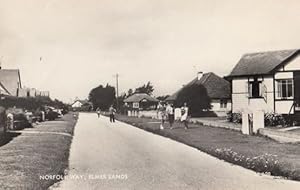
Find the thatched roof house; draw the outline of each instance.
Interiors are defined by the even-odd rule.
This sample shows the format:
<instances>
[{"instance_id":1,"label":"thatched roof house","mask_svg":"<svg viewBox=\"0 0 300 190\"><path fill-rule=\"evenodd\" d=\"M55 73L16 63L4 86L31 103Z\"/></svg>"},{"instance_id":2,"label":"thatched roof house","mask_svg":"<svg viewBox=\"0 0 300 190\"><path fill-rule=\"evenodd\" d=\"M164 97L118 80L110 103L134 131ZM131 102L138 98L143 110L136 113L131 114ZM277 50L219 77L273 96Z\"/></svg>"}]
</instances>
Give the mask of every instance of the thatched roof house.
<instances>
[{"instance_id":1,"label":"thatched roof house","mask_svg":"<svg viewBox=\"0 0 300 190\"><path fill-rule=\"evenodd\" d=\"M124 100L125 104L130 108L141 109L155 109L156 106L159 101L159 100L145 93L136 93L132 95Z\"/></svg>"}]
</instances>

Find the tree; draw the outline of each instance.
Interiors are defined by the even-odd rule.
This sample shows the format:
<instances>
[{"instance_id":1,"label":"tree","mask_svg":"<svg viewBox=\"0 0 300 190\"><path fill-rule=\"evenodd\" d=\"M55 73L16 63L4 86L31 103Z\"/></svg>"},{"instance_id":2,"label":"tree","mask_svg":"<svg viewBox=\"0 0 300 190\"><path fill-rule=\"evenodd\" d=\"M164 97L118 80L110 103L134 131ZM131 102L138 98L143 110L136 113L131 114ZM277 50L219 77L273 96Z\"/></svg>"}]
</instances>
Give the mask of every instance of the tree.
<instances>
[{"instance_id":1,"label":"tree","mask_svg":"<svg viewBox=\"0 0 300 190\"><path fill-rule=\"evenodd\" d=\"M161 101L165 101L169 96L170 95L164 95L156 97L157 99Z\"/></svg>"},{"instance_id":2,"label":"tree","mask_svg":"<svg viewBox=\"0 0 300 190\"><path fill-rule=\"evenodd\" d=\"M207 93L207 91L205 87L203 85L193 84L194 85L187 86L182 89L178 94L177 98L175 101L175 106L181 106L186 102L189 108L189 112L190 112L192 116L196 116L201 115L202 112L205 111L209 110L211 107L211 100Z\"/></svg>"},{"instance_id":3,"label":"tree","mask_svg":"<svg viewBox=\"0 0 300 190\"><path fill-rule=\"evenodd\" d=\"M115 98L114 105L115 107L117 104L117 99L118 101L119 107L117 109L119 112L124 113L125 113L124 110L124 103L125 105L124 101L128 96L127 97L126 93L122 93L119 97L118 96L116 100Z\"/></svg>"},{"instance_id":4,"label":"tree","mask_svg":"<svg viewBox=\"0 0 300 190\"><path fill-rule=\"evenodd\" d=\"M134 93L132 89L129 89L127 95L128 98L130 96Z\"/></svg>"},{"instance_id":5,"label":"tree","mask_svg":"<svg viewBox=\"0 0 300 190\"><path fill-rule=\"evenodd\" d=\"M89 101L92 102L94 110L95 109L99 108L98 107L102 110L106 110L114 103L115 97L115 88L107 84L105 88L101 85L91 90L89 94Z\"/></svg>"},{"instance_id":6,"label":"tree","mask_svg":"<svg viewBox=\"0 0 300 190\"><path fill-rule=\"evenodd\" d=\"M154 88L150 81L146 84L145 84L142 86L135 89L135 93L145 93L149 95L153 95L152 94L154 90Z\"/></svg>"}]
</instances>

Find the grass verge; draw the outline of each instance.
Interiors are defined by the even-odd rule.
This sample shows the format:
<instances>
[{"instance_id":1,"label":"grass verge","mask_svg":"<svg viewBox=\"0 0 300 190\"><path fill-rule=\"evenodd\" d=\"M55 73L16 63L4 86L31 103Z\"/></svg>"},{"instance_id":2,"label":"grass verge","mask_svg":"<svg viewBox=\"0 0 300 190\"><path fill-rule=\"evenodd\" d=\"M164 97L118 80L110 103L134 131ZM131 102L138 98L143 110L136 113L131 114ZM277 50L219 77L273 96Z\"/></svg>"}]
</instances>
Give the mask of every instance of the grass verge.
<instances>
[{"instance_id":1,"label":"grass verge","mask_svg":"<svg viewBox=\"0 0 300 190\"><path fill-rule=\"evenodd\" d=\"M227 129L210 127L197 124L189 124L190 128L187 130L184 129L181 123L175 123L172 130L167 128L163 130L159 130L159 124L158 120L146 118L135 118L122 115L118 115L117 119L124 122L145 130L157 134L170 138L196 148L218 158L234 164L239 165L245 168L253 170L257 172L264 173L275 176L281 176L290 179L300 181L300 144L279 143L271 139L260 136L252 136L244 135L237 131ZM168 123L164 125L168 128Z\"/></svg>"},{"instance_id":2,"label":"grass verge","mask_svg":"<svg viewBox=\"0 0 300 190\"><path fill-rule=\"evenodd\" d=\"M73 135L74 128L77 120L73 115L73 113L69 113L56 121L48 121L29 129L25 129L23 134L21 130L19 133L8 133L3 140L2 146L0 148L0 189L46 189L59 180L57 178L42 180L40 176L64 175L64 171L68 166L69 151L72 139L71 136L50 133L53 132L64 132ZM36 133L24 133L28 130L38 132Z\"/></svg>"}]
</instances>

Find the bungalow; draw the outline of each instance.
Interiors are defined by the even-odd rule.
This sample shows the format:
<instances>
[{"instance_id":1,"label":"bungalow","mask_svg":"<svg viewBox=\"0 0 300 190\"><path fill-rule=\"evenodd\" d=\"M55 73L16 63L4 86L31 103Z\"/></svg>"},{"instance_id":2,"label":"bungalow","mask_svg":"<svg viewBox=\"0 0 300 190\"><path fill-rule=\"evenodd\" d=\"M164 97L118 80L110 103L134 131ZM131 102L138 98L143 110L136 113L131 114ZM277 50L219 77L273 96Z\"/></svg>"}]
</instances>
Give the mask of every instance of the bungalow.
<instances>
[{"instance_id":1,"label":"bungalow","mask_svg":"<svg viewBox=\"0 0 300 190\"><path fill-rule=\"evenodd\" d=\"M89 111L91 109L92 105L88 100L80 100L78 99L74 101L71 105L72 109L78 111Z\"/></svg>"},{"instance_id":2,"label":"bungalow","mask_svg":"<svg viewBox=\"0 0 300 190\"><path fill-rule=\"evenodd\" d=\"M159 100L153 97L152 97L145 93L136 93L132 95L124 100L125 104L129 109L146 110L151 109L155 109Z\"/></svg>"},{"instance_id":3,"label":"bungalow","mask_svg":"<svg viewBox=\"0 0 300 190\"><path fill-rule=\"evenodd\" d=\"M20 73L18 69L1 69L0 67L0 94L8 95L13 96L18 96L19 90L22 86L21 87L21 82Z\"/></svg>"},{"instance_id":4,"label":"bungalow","mask_svg":"<svg viewBox=\"0 0 300 190\"><path fill-rule=\"evenodd\" d=\"M220 77L212 72L206 73L198 72L198 74L196 78L195 78L190 82L183 87L186 87L194 84L203 85L206 89L207 91L207 95L210 97L211 101L211 111L215 112L218 116L224 116L227 112L231 110L231 106L230 83L226 80L224 78ZM179 93L183 88L181 88L176 92L172 95L167 98L166 101L169 102L175 102Z\"/></svg>"},{"instance_id":5,"label":"bungalow","mask_svg":"<svg viewBox=\"0 0 300 190\"><path fill-rule=\"evenodd\" d=\"M125 106L126 107L128 116L132 116L141 117L143 116L150 117L154 118L157 117L157 113L155 110L159 101L159 100L145 93L135 93L124 100Z\"/></svg>"},{"instance_id":6,"label":"bungalow","mask_svg":"<svg viewBox=\"0 0 300 190\"><path fill-rule=\"evenodd\" d=\"M275 51L252 53L243 55L228 77L231 81L232 88L232 112L235 113L239 112L261 110L265 112L272 112L280 114L292 114L300 112L300 52L299 48L294 50L289 50Z\"/></svg>"}]
</instances>

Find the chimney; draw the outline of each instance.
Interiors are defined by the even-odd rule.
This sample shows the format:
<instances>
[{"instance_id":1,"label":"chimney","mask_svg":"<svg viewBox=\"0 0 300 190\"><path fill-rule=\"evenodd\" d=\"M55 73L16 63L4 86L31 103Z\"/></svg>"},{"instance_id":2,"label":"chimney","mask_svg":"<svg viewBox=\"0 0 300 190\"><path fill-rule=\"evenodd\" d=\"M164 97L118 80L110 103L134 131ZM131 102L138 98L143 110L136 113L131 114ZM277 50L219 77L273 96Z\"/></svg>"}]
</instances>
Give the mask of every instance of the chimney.
<instances>
[{"instance_id":1,"label":"chimney","mask_svg":"<svg viewBox=\"0 0 300 190\"><path fill-rule=\"evenodd\" d=\"M198 72L197 75L197 79L200 80L202 78L203 74L203 72Z\"/></svg>"}]
</instances>

